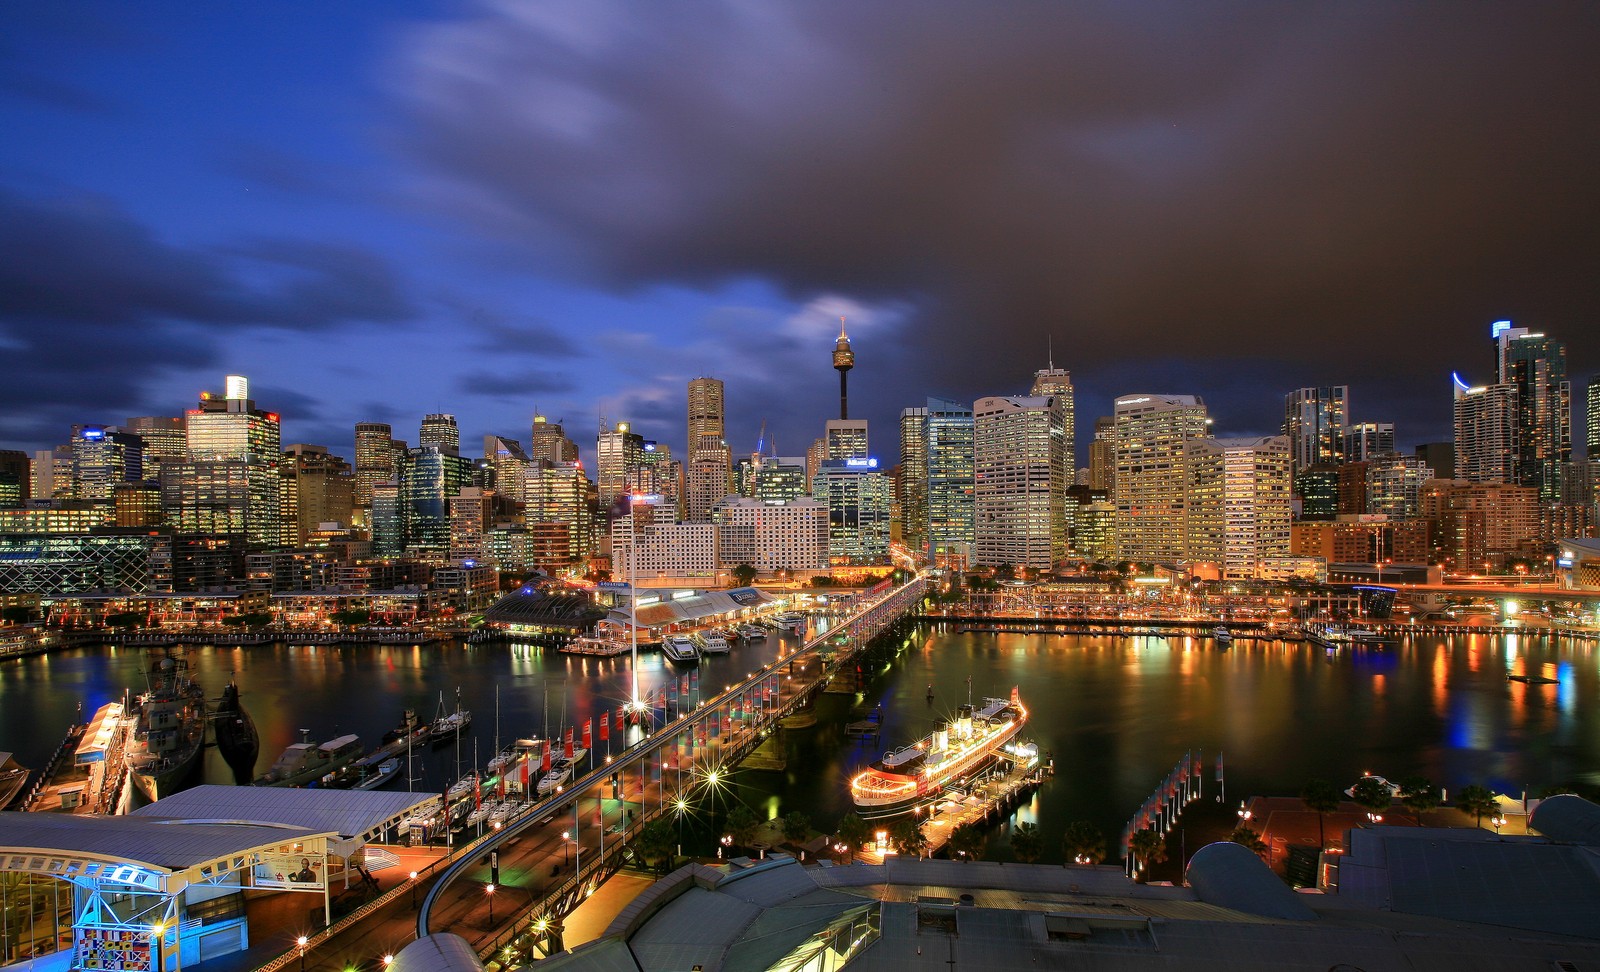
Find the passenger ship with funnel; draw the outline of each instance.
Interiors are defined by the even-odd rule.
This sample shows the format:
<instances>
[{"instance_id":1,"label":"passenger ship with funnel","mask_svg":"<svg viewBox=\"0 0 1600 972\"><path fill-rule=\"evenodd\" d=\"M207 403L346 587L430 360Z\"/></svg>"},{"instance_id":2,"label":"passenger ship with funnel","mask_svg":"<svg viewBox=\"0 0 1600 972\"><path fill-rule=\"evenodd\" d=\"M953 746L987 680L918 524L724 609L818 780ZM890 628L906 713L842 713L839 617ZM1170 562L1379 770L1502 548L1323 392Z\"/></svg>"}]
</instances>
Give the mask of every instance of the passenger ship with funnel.
<instances>
[{"instance_id":1,"label":"passenger ship with funnel","mask_svg":"<svg viewBox=\"0 0 1600 972\"><path fill-rule=\"evenodd\" d=\"M959 707L953 725L941 720L931 734L914 744L885 754L880 761L851 780L851 796L862 817L870 819L893 816L908 812L935 799L950 784L960 782L992 760L998 752L1016 737L1029 716L1014 687L1009 699L985 698L979 706L969 703Z\"/></svg>"}]
</instances>

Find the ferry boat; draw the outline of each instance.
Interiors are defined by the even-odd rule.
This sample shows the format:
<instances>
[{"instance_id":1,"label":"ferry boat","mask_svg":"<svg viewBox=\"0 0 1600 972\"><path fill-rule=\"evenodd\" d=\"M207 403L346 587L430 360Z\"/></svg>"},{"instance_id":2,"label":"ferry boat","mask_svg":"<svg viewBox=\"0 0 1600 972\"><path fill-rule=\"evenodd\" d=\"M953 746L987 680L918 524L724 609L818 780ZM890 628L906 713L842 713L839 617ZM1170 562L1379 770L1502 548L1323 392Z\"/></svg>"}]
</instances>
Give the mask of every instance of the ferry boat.
<instances>
[{"instance_id":1,"label":"ferry boat","mask_svg":"<svg viewBox=\"0 0 1600 972\"><path fill-rule=\"evenodd\" d=\"M805 615L790 612L776 615L774 619L782 629L798 633L805 631L806 621Z\"/></svg>"},{"instance_id":2,"label":"ferry boat","mask_svg":"<svg viewBox=\"0 0 1600 972\"><path fill-rule=\"evenodd\" d=\"M916 743L885 754L880 761L851 779L851 796L862 817L870 819L904 814L937 798L947 786L959 782L991 761L997 752L1019 733L1029 714L1014 687L1009 699L986 698L978 708L969 703L958 707L954 727L941 720L932 733Z\"/></svg>"},{"instance_id":3,"label":"ferry boat","mask_svg":"<svg viewBox=\"0 0 1600 972\"><path fill-rule=\"evenodd\" d=\"M715 631L709 631L704 634L700 647L701 651L706 654L727 654L731 649L727 638L723 633Z\"/></svg>"},{"instance_id":4,"label":"ferry boat","mask_svg":"<svg viewBox=\"0 0 1600 972\"><path fill-rule=\"evenodd\" d=\"M762 641L766 640L767 636L766 630L758 625L750 624L737 629L739 636L746 641Z\"/></svg>"},{"instance_id":5,"label":"ferry boat","mask_svg":"<svg viewBox=\"0 0 1600 972\"><path fill-rule=\"evenodd\" d=\"M309 730L302 730L302 741L286 748L267 772L255 780L253 786L304 786L349 766L362 756L362 746L357 735L347 734L321 744L308 741Z\"/></svg>"},{"instance_id":6,"label":"ferry boat","mask_svg":"<svg viewBox=\"0 0 1600 972\"><path fill-rule=\"evenodd\" d=\"M699 658L699 653L693 641L684 636L672 635L665 638L662 644L662 653L669 661L686 664L697 662Z\"/></svg>"},{"instance_id":7,"label":"ferry boat","mask_svg":"<svg viewBox=\"0 0 1600 972\"><path fill-rule=\"evenodd\" d=\"M203 747L207 715L204 693L199 685L190 678L187 660L180 651L155 653L148 675L150 689L139 697L135 721L126 744L124 761L136 786L152 802L177 792L198 767Z\"/></svg>"}]
</instances>

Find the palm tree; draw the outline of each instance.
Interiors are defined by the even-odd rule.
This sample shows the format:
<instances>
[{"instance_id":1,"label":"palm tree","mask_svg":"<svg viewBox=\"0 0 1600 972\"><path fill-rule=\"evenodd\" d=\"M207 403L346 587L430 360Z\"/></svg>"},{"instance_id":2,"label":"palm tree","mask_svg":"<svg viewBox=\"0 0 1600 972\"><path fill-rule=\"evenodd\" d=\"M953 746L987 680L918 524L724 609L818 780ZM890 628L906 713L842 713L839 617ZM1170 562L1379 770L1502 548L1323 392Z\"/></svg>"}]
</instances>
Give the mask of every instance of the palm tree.
<instances>
[{"instance_id":1,"label":"palm tree","mask_svg":"<svg viewBox=\"0 0 1600 972\"><path fill-rule=\"evenodd\" d=\"M1068 861L1079 863L1098 864L1105 858L1106 848L1104 836L1100 829L1090 822L1080 820L1069 825L1063 839L1063 852Z\"/></svg>"},{"instance_id":2,"label":"palm tree","mask_svg":"<svg viewBox=\"0 0 1600 972\"><path fill-rule=\"evenodd\" d=\"M897 853L906 856L915 856L920 858L927 847L928 841L921 829L921 820L916 817L901 817L893 827L889 836L891 842Z\"/></svg>"},{"instance_id":3,"label":"palm tree","mask_svg":"<svg viewBox=\"0 0 1600 972\"><path fill-rule=\"evenodd\" d=\"M951 849L961 860L971 860L979 858L982 854L986 845L987 835L975 824L964 824L951 832L949 843Z\"/></svg>"},{"instance_id":4,"label":"palm tree","mask_svg":"<svg viewBox=\"0 0 1600 972\"><path fill-rule=\"evenodd\" d=\"M1475 827L1481 827L1481 816L1494 813L1497 808L1495 794L1487 788L1476 784L1465 786L1459 793L1454 806L1464 812L1473 814L1475 818Z\"/></svg>"},{"instance_id":5,"label":"palm tree","mask_svg":"<svg viewBox=\"0 0 1600 972\"><path fill-rule=\"evenodd\" d=\"M1319 830L1319 847L1326 848L1324 824L1324 814L1337 810L1341 802L1340 794L1334 785L1325 780L1315 779L1307 782L1300 793L1301 798L1305 806L1318 814Z\"/></svg>"},{"instance_id":6,"label":"palm tree","mask_svg":"<svg viewBox=\"0 0 1600 972\"><path fill-rule=\"evenodd\" d=\"M1364 776L1352 787L1350 794L1353 800L1374 815L1389 809L1393 802L1393 795L1387 784L1374 777Z\"/></svg>"},{"instance_id":7,"label":"palm tree","mask_svg":"<svg viewBox=\"0 0 1600 972\"><path fill-rule=\"evenodd\" d=\"M1022 862L1031 863L1037 860L1042 852L1042 839L1039 834L1037 825L1030 822L1024 822L1016 825L1011 836L1011 847L1013 855Z\"/></svg>"},{"instance_id":8,"label":"palm tree","mask_svg":"<svg viewBox=\"0 0 1600 972\"><path fill-rule=\"evenodd\" d=\"M783 818L781 826L784 839L793 844L798 844L804 841L810 832L810 819L803 811L792 811Z\"/></svg>"},{"instance_id":9,"label":"palm tree","mask_svg":"<svg viewBox=\"0 0 1600 972\"><path fill-rule=\"evenodd\" d=\"M1234 843L1240 844L1247 847L1259 855L1268 850L1268 845L1260 839L1260 835L1252 829L1241 826L1230 834L1229 840Z\"/></svg>"},{"instance_id":10,"label":"palm tree","mask_svg":"<svg viewBox=\"0 0 1600 972\"><path fill-rule=\"evenodd\" d=\"M837 841L847 847L849 852L855 852L861 850L871 837L871 829L867 822L857 813L853 811L841 818L835 829Z\"/></svg>"},{"instance_id":11,"label":"palm tree","mask_svg":"<svg viewBox=\"0 0 1600 972\"><path fill-rule=\"evenodd\" d=\"M1439 791L1431 781L1419 776L1412 776L1399 781L1401 803L1417 816L1418 825L1421 826L1421 814L1438 808L1442 802Z\"/></svg>"},{"instance_id":12,"label":"palm tree","mask_svg":"<svg viewBox=\"0 0 1600 972\"><path fill-rule=\"evenodd\" d=\"M1165 838L1161 833L1153 829L1143 829L1133 834L1130 843L1130 849L1136 860L1145 869L1152 865L1162 863L1167 859Z\"/></svg>"}]
</instances>

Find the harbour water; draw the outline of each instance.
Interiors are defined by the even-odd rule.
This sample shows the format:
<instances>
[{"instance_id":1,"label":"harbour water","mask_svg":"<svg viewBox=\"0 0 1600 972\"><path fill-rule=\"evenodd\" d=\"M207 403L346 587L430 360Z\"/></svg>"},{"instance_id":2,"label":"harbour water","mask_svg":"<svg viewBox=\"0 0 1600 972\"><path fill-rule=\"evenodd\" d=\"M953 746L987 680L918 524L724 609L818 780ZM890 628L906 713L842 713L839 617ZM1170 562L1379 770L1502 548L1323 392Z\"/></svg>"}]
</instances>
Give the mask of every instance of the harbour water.
<instances>
[{"instance_id":1,"label":"harbour water","mask_svg":"<svg viewBox=\"0 0 1600 972\"><path fill-rule=\"evenodd\" d=\"M1185 751L1205 756L1205 799L1217 797L1215 755L1224 753L1227 801L1258 793L1294 793L1313 776L1346 785L1365 770L1396 778L1418 773L1452 789L1476 782L1513 795L1563 781L1600 782L1600 685L1594 646L1555 637L1496 634L1412 637L1388 648L1326 653L1307 644L1240 641L1224 652L1209 638L1095 637L966 633L925 627L911 631L893 662L857 677L855 694L824 695L815 727L785 731L786 770L737 773L734 796L764 813L805 812L825 828L849 809L847 779L883 751L915 740L966 699L968 676L974 697L1006 695L1015 684L1032 712L1026 735L1053 757L1057 773L1017 813L1042 827L1046 860L1059 860L1059 834L1071 820L1091 819L1111 838ZM305 728L317 740L352 731L374 746L408 706L430 720L440 704L453 708L456 689L476 720L462 742L461 767L488 760L496 734L495 699L498 688L500 742L614 713L631 691L628 659L583 658L506 645L276 646L190 650L195 675L212 698L234 676L261 734L257 774ZM34 768L47 760L68 724L143 684L143 653L104 646L0 663L0 746ZM708 689L767 662L781 650L776 638L701 662L701 679ZM416 754L416 789L438 789L454 777L456 749L446 746ZM640 656L640 689L651 695L679 674L654 653ZM878 739L848 738L844 724L876 710L882 726ZM233 771L210 749L203 774L208 782L233 782ZM1507 680L1508 673L1555 676L1548 686Z\"/></svg>"}]
</instances>

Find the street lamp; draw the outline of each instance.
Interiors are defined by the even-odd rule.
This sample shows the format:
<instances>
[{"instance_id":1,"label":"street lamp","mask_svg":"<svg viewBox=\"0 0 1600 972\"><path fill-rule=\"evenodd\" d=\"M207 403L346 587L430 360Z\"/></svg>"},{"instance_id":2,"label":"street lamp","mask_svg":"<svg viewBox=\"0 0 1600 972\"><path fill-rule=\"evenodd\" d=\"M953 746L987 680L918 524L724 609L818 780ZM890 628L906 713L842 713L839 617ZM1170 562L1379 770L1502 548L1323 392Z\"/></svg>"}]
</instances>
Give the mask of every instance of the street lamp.
<instances>
[{"instance_id":1,"label":"street lamp","mask_svg":"<svg viewBox=\"0 0 1600 972\"><path fill-rule=\"evenodd\" d=\"M717 851L718 860L723 859L724 855L724 850L731 847L733 840L732 835L726 834L719 838L719 845Z\"/></svg>"},{"instance_id":2,"label":"street lamp","mask_svg":"<svg viewBox=\"0 0 1600 972\"><path fill-rule=\"evenodd\" d=\"M564 855L563 866L570 864L570 846L571 832L565 829L562 833L562 838Z\"/></svg>"},{"instance_id":3,"label":"street lamp","mask_svg":"<svg viewBox=\"0 0 1600 972\"><path fill-rule=\"evenodd\" d=\"M166 928L165 923L158 921L151 929L153 941L156 947L156 972L165 972L164 965L164 935Z\"/></svg>"},{"instance_id":4,"label":"street lamp","mask_svg":"<svg viewBox=\"0 0 1600 972\"><path fill-rule=\"evenodd\" d=\"M305 956L308 940L307 936L301 935L295 940L299 951L299 960L301 972L304 972L305 966Z\"/></svg>"},{"instance_id":5,"label":"street lamp","mask_svg":"<svg viewBox=\"0 0 1600 972\"><path fill-rule=\"evenodd\" d=\"M488 899L489 907L489 923L491 927L494 925L494 908L493 904L494 900L495 885L490 883L485 886L485 893Z\"/></svg>"},{"instance_id":6,"label":"street lamp","mask_svg":"<svg viewBox=\"0 0 1600 972\"><path fill-rule=\"evenodd\" d=\"M1491 817L1491 822L1498 836L1502 827L1507 823L1507 819L1503 814L1497 813Z\"/></svg>"},{"instance_id":7,"label":"street lamp","mask_svg":"<svg viewBox=\"0 0 1600 972\"><path fill-rule=\"evenodd\" d=\"M416 894L416 889L418 878L418 872L414 870L409 872L410 892L411 906L414 911L417 906L415 898Z\"/></svg>"},{"instance_id":8,"label":"street lamp","mask_svg":"<svg viewBox=\"0 0 1600 972\"><path fill-rule=\"evenodd\" d=\"M1239 818L1241 825L1250 820L1253 816L1252 811L1248 809L1243 800L1235 815Z\"/></svg>"}]
</instances>

